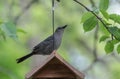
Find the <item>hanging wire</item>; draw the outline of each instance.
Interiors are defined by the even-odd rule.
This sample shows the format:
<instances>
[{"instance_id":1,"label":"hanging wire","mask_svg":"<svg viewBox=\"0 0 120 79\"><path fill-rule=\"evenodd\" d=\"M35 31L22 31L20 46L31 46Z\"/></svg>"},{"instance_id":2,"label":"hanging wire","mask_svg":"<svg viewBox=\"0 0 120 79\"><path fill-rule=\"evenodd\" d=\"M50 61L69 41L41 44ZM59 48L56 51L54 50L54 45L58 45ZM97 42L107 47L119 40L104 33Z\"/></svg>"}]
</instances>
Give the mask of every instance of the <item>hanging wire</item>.
<instances>
[{"instance_id":1,"label":"hanging wire","mask_svg":"<svg viewBox=\"0 0 120 79\"><path fill-rule=\"evenodd\" d=\"M55 7L54 0L52 0L52 22L53 34L53 50L54 48L54 13Z\"/></svg>"}]
</instances>

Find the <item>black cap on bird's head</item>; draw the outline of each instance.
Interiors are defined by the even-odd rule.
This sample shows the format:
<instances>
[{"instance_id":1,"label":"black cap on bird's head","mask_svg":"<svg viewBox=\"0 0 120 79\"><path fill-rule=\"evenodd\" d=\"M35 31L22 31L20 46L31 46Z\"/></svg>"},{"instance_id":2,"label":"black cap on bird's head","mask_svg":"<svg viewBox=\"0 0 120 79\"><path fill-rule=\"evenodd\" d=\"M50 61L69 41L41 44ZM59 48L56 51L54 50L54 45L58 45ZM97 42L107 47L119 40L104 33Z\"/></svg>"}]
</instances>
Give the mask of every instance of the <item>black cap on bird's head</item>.
<instances>
[{"instance_id":1,"label":"black cap on bird's head","mask_svg":"<svg viewBox=\"0 0 120 79\"><path fill-rule=\"evenodd\" d=\"M65 29L67 26L68 25L65 25L61 27L61 28Z\"/></svg>"},{"instance_id":2,"label":"black cap on bird's head","mask_svg":"<svg viewBox=\"0 0 120 79\"><path fill-rule=\"evenodd\" d=\"M67 26L68 25L63 25L65 26L59 27L55 30L57 31L60 30L64 30Z\"/></svg>"}]
</instances>

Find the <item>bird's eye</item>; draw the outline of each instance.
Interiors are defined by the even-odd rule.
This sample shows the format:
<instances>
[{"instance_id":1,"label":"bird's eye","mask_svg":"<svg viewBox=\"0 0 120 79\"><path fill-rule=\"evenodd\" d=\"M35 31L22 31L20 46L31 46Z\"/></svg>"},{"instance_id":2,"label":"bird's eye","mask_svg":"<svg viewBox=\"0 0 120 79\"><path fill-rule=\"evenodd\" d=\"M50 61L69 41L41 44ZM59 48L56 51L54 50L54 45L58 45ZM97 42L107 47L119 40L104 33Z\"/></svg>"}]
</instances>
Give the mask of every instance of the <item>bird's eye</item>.
<instances>
[{"instance_id":1,"label":"bird's eye","mask_svg":"<svg viewBox=\"0 0 120 79\"><path fill-rule=\"evenodd\" d=\"M62 27L59 27L59 29L62 29Z\"/></svg>"}]
</instances>

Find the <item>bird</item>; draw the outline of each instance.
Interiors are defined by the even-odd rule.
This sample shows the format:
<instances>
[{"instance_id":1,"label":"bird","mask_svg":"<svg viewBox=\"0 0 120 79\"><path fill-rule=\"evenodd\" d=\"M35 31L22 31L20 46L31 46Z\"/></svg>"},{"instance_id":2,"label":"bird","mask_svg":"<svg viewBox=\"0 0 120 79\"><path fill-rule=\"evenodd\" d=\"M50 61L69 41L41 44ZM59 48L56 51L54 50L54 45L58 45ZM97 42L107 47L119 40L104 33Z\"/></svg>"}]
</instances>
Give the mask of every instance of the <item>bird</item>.
<instances>
[{"instance_id":1,"label":"bird","mask_svg":"<svg viewBox=\"0 0 120 79\"><path fill-rule=\"evenodd\" d=\"M32 52L20 58L16 59L17 63L20 63L32 56L35 55L49 55L54 51L55 51L59 48L61 44L62 38L64 31L64 30L67 26L68 25L63 25L65 26L58 27L53 34L38 44L33 48Z\"/></svg>"}]
</instances>

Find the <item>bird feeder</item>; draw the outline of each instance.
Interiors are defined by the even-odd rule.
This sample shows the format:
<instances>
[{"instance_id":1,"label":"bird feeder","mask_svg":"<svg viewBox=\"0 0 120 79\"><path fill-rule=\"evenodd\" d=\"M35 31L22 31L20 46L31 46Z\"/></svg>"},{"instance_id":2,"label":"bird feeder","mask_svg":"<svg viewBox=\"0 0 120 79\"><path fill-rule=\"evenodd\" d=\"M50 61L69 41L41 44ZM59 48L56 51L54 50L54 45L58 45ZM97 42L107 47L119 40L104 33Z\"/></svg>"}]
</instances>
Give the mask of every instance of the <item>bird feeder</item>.
<instances>
[{"instance_id":1,"label":"bird feeder","mask_svg":"<svg viewBox=\"0 0 120 79\"><path fill-rule=\"evenodd\" d=\"M32 70L27 74L26 75L26 79L84 79L84 74L77 70L65 61L58 53L54 52L48 57L48 58L37 67Z\"/></svg>"}]
</instances>

